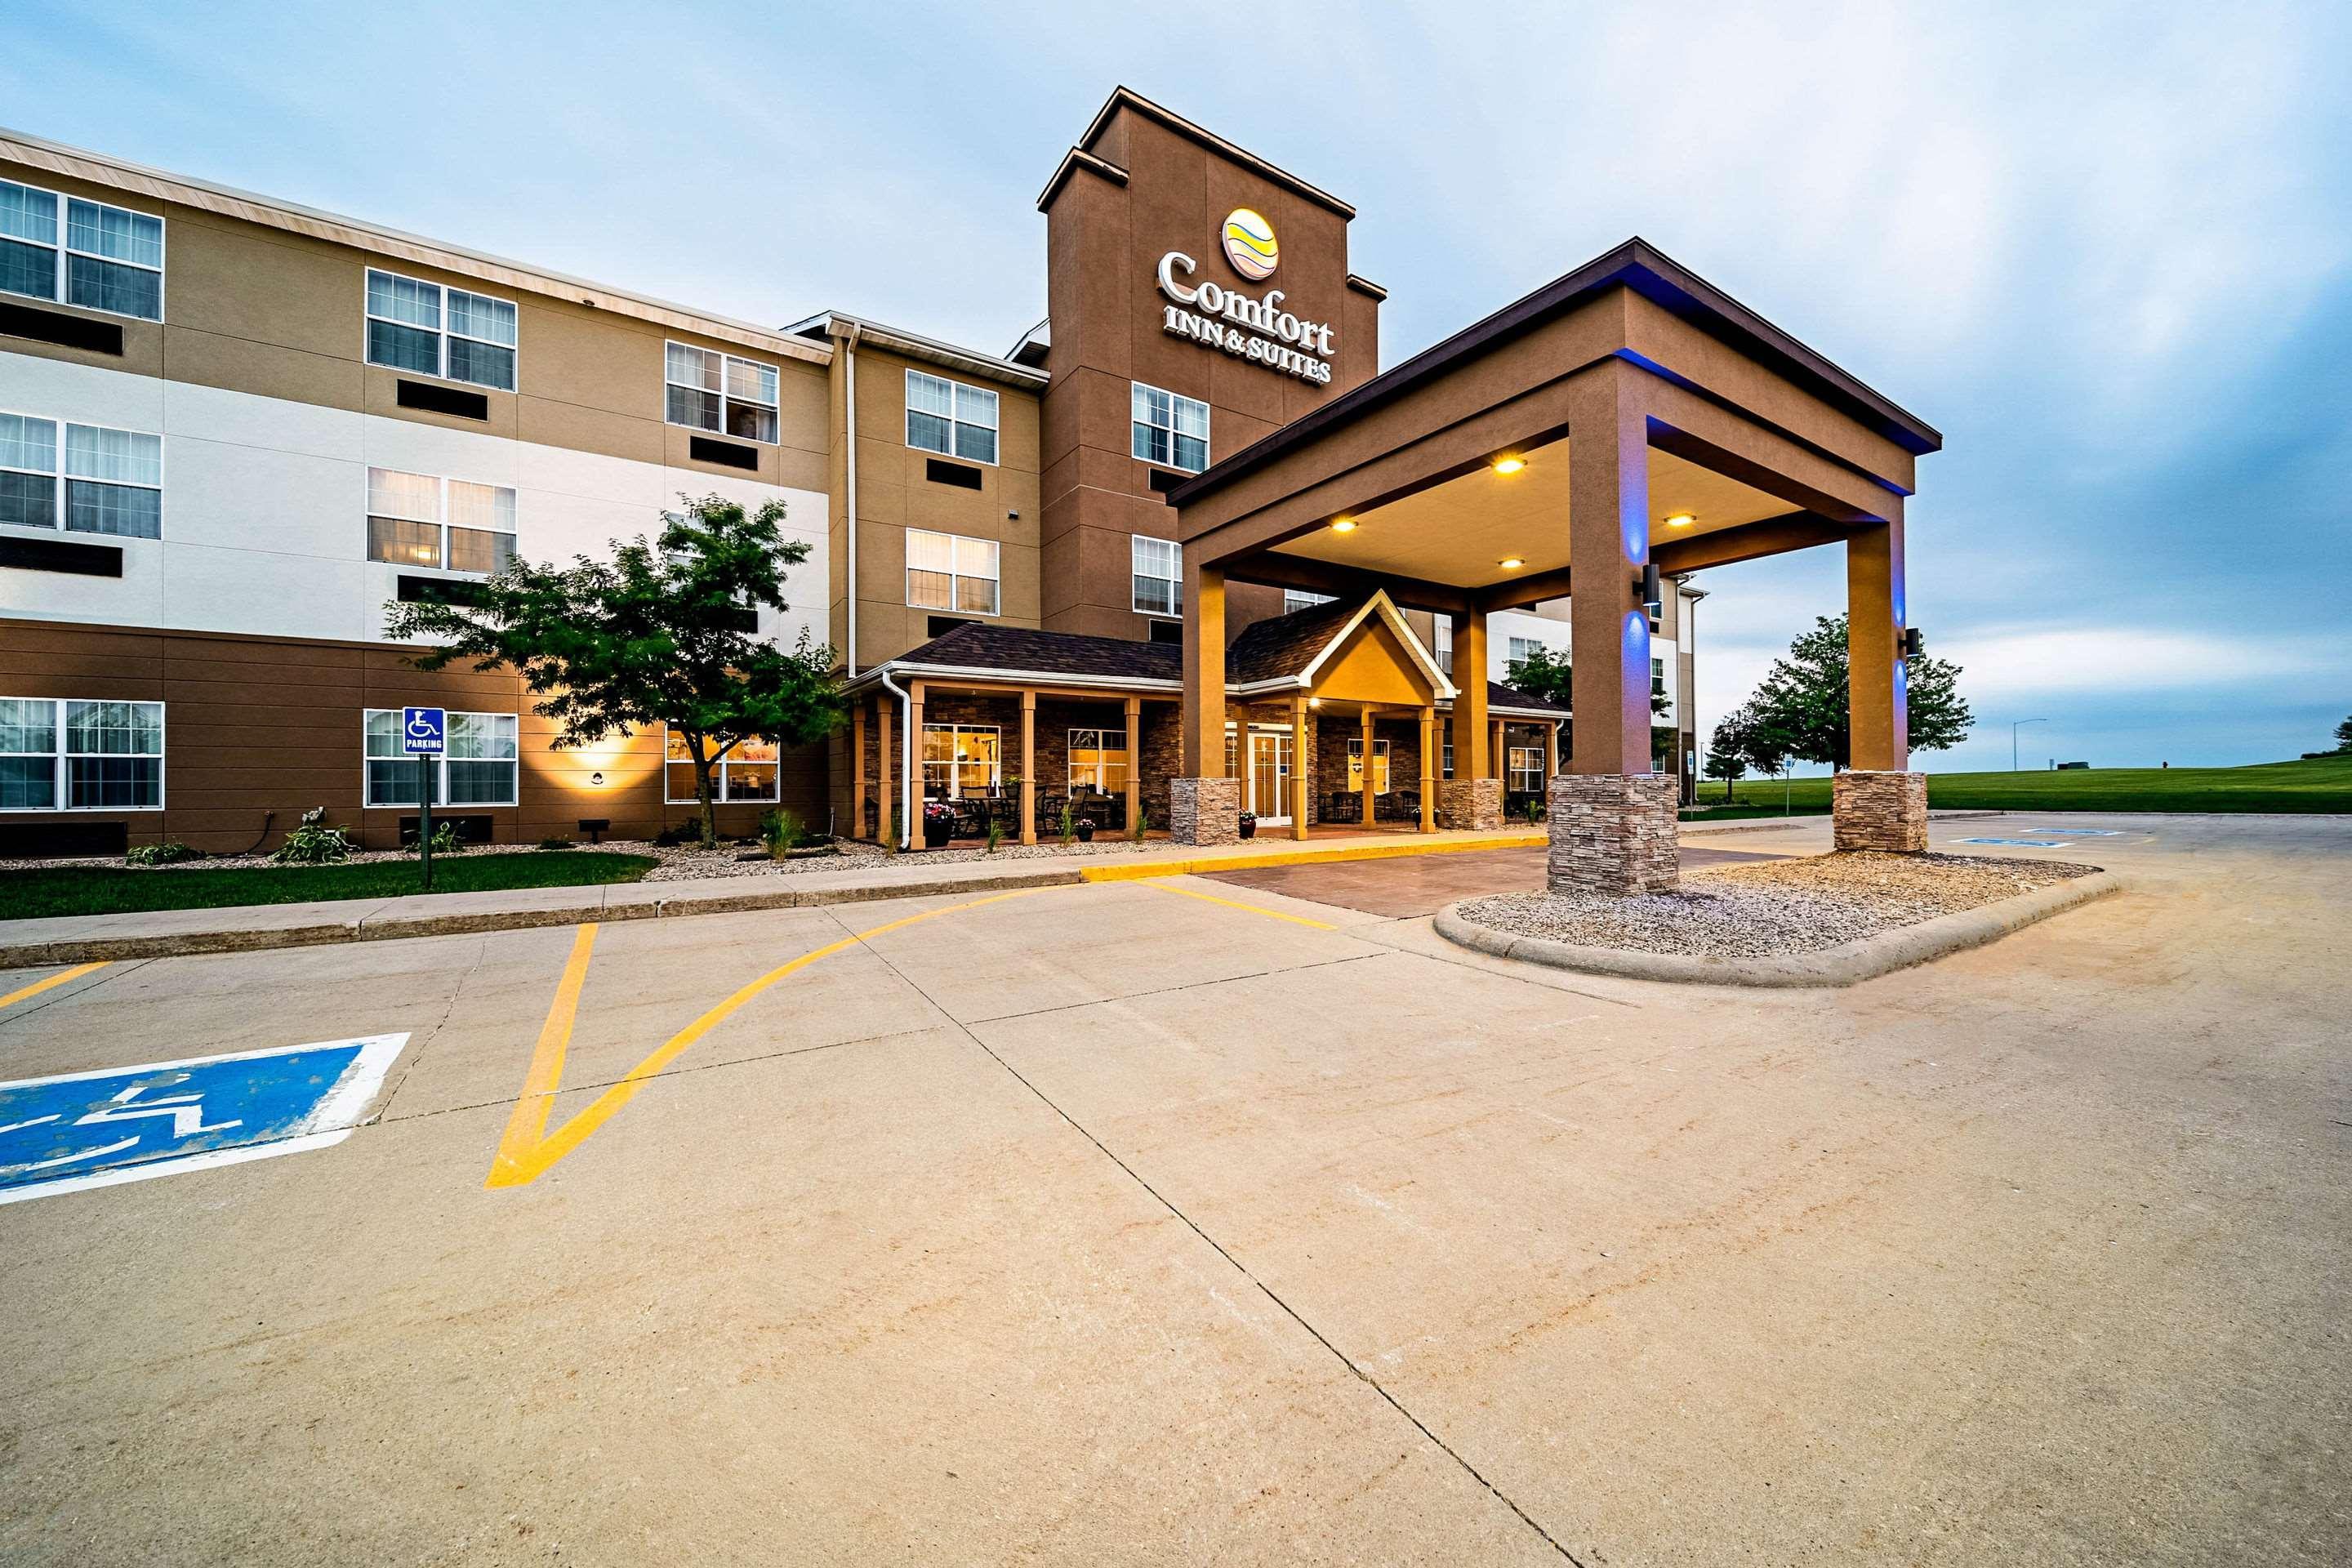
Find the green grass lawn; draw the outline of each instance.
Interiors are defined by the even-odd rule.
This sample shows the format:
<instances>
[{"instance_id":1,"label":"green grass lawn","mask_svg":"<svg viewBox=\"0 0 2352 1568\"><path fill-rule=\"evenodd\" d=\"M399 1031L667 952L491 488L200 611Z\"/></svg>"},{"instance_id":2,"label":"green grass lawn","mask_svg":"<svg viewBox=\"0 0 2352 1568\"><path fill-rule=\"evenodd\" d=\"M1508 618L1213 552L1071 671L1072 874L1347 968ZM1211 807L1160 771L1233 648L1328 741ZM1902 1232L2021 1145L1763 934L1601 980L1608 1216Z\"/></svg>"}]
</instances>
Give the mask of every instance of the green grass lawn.
<instances>
[{"instance_id":1,"label":"green grass lawn","mask_svg":"<svg viewBox=\"0 0 2352 1568\"><path fill-rule=\"evenodd\" d=\"M2104 769L1928 774L1928 804L1935 809L1998 809L2017 811L2352 813L2352 759L2331 758L2226 768ZM1771 779L1749 779L1733 786L1738 805L1769 815L1781 810L1784 784ZM1790 804L1799 814L1828 810L1832 781L1823 776L1794 779L1786 786ZM1719 781L1703 781L1697 795L1699 807L1720 807L1724 794Z\"/></svg>"},{"instance_id":2,"label":"green grass lawn","mask_svg":"<svg viewBox=\"0 0 2352 1568\"><path fill-rule=\"evenodd\" d=\"M324 866L143 870L97 866L0 871L0 920L395 897L421 892L419 866L413 859ZM646 855L583 851L435 857L433 893L635 882L658 863Z\"/></svg>"}]
</instances>

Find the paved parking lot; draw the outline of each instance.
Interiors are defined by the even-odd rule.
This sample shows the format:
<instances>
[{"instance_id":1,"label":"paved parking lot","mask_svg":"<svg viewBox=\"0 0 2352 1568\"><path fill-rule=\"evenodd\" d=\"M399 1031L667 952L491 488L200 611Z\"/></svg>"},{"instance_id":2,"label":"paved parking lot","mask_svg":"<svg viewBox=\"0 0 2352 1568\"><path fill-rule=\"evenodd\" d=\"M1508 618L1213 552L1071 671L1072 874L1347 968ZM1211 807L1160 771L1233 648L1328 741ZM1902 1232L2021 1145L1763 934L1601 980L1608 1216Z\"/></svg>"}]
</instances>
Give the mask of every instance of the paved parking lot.
<instances>
[{"instance_id":1,"label":"paved parking lot","mask_svg":"<svg viewBox=\"0 0 2352 1568\"><path fill-rule=\"evenodd\" d=\"M2352 1553L2352 1351L2343 1310L2351 1249L2352 822L2116 818L1937 824L1936 843L2063 828L2005 852L2099 861L2131 889L1982 949L1838 993L1728 994L1528 972L1446 947L1426 923L1198 879L99 966L0 974L0 1077L18 1080L404 1034L356 1130L291 1153L1 1204L0 1561L15 1563L2340 1563ZM260 1091L224 1110L165 1071L77 1089L107 1136L278 1113ZM1754 851L1818 849L1824 824L1740 839ZM300 1084L356 1070L318 1052Z\"/></svg>"},{"instance_id":2,"label":"paved parking lot","mask_svg":"<svg viewBox=\"0 0 2352 1568\"><path fill-rule=\"evenodd\" d=\"M1548 851L1540 847L1485 850L1391 860L1339 861L1263 868L1213 874L1209 879L1396 919L1430 915L1450 902L1496 894L1538 891L1545 886ZM1722 847L1719 839L1685 845L1680 853L1685 869L1783 858L1780 853Z\"/></svg>"}]
</instances>

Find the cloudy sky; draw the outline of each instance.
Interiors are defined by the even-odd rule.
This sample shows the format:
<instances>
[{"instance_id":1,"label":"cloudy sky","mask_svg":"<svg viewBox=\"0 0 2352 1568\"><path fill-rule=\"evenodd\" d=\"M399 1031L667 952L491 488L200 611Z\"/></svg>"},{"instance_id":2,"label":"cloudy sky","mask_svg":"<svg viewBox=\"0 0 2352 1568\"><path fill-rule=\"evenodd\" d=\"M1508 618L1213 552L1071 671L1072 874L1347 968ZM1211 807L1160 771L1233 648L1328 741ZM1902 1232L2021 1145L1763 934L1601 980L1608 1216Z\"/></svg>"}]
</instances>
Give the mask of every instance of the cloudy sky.
<instances>
[{"instance_id":1,"label":"cloudy sky","mask_svg":"<svg viewBox=\"0 0 2352 1568\"><path fill-rule=\"evenodd\" d=\"M2011 720L2033 719L2023 753L2110 765L2268 761L2317 747L2352 701L2352 5L1553 5L1486 17L1473 5L602 6L317 7L169 4L104 9L20 0L0 9L0 123L765 321L838 306L1001 353L1044 310L1044 226L1033 198L1113 84L1128 84L1355 203L1352 264L1391 289L1381 334L1390 363L1637 233L1942 429L1909 514L1913 612L1936 652L1960 661L1980 730L1926 767L2008 766ZM1843 595L1839 557L1820 552L1709 574L1702 626L1702 722L1737 703L1789 637Z\"/></svg>"}]
</instances>

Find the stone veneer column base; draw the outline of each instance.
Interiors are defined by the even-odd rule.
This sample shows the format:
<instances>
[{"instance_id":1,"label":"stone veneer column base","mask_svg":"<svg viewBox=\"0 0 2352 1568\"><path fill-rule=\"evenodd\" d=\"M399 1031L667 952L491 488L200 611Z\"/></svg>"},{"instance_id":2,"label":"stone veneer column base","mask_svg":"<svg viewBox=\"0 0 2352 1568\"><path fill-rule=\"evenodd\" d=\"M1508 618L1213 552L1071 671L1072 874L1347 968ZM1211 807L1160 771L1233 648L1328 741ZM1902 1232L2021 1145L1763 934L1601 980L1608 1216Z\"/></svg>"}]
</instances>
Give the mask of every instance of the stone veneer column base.
<instances>
[{"instance_id":1,"label":"stone veneer column base","mask_svg":"<svg viewBox=\"0 0 2352 1568\"><path fill-rule=\"evenodd\" d=\"M1550 779L1549 788L1548 891L1558 894L1632 895L1672 890L1678 885L1677 783L1674 775L1658 773L1623 775L1563 773Z\"/></svg>"},{"instance_id":2,"label":"stone veneer column base","mask_svg":"<svg viewBox=\"0 0 2352 1568\"><path fill-rule=\"evenodd\" d=\"M1481 831L1496 829L1501 825L1504 791L1502 779L1454 779L1441 783L1441 827Z\"/></svg>"},{"instance_id":3,"label":"stone veneer column base","mask_svg":"<svg viewBox=\"0 0 2352 1568\"><path fill-rule=\"evenodd\" d=\"M1242 780L1230 777L1173 778L1171 782L1171 837L1176 842L1197 847L1239 843L1239 818Z\"/></svg>"},{"instance_id":4,"label":"stone veneer column base","mask_svg":"<svg viewBox=\"0 0 2352 1568\"><path fill-rule=\"evenodd\" d=\"M1836 850L1869 850L1919 854L1927 849L1927 778L1923 773L1850 770L1835 774L1832 788L1833 840Z\"/></svg>"}]
</instances>

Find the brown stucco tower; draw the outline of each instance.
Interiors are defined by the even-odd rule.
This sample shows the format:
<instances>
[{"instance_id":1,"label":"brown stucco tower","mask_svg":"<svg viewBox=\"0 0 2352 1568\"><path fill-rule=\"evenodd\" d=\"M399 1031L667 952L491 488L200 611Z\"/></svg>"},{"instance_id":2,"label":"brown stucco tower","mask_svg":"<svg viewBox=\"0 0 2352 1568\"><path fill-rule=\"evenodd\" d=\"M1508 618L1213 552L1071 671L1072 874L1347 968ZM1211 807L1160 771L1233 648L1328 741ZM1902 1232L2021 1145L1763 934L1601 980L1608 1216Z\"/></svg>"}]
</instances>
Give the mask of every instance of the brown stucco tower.
<instances>
[{"instance_id":1,"label":"brown stucco tower","mask_svg":"<svg viewBox=\"0 0 2352 1568\"><path fill-rule=\"evenodd\" d=\"M1037 204L1047 218L1049 331L1042 416L1041 614L1045 629L1119 637L1173 640L1181 620L1139 609L1133 584L1134 539L1174 539L1176 516L1161 498L1201 462L1157 464L1136 457L1133 415L1138 385L1207 405L1207 463L1224 458L1376 373L1380 288L1348 271L1349 205L1123 88L1115 90L1050 180ZM1226 255L1225 227L1234 213L1255 213L1273 233L1274 268L1245 276ZM1185 306L1161 285L1162 261L1172 255L1191 260L1170 270L1177 293L1238 294L1253 304L1280 291L1262 330L1231 315ZM1237 584L1229 593L1228 634L1284 608L1279 588ZM1302 336L1283 337L1283 314L1300 323Z\"/></svg>"}]
</instances>

